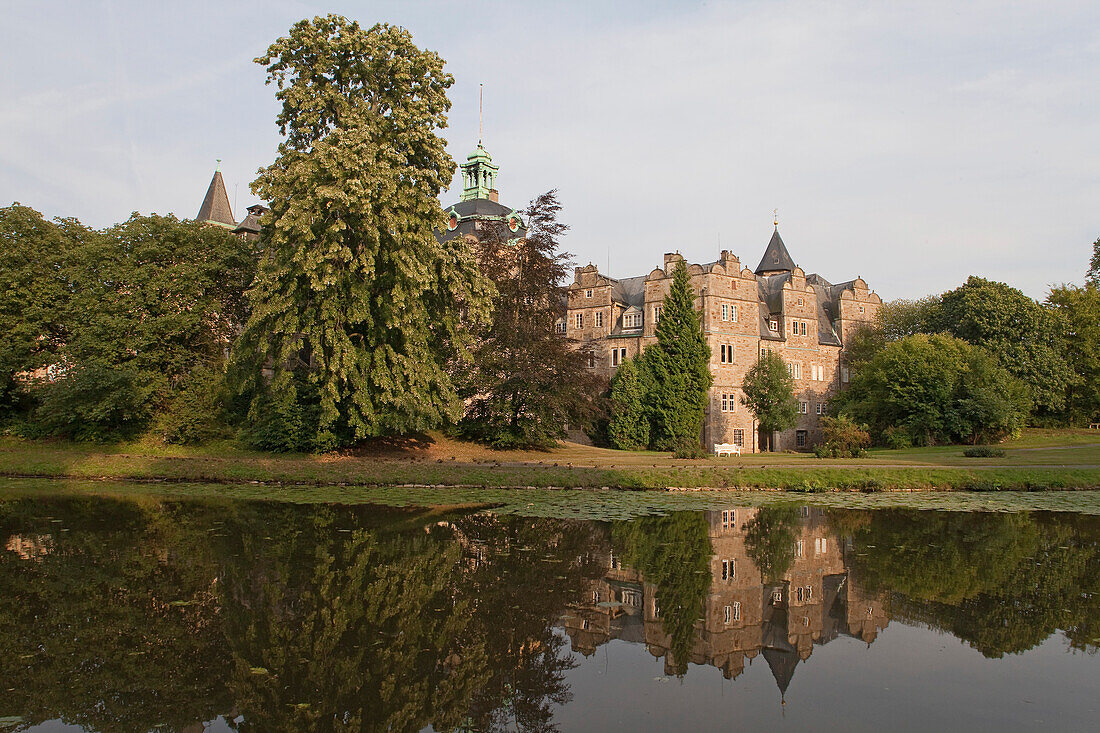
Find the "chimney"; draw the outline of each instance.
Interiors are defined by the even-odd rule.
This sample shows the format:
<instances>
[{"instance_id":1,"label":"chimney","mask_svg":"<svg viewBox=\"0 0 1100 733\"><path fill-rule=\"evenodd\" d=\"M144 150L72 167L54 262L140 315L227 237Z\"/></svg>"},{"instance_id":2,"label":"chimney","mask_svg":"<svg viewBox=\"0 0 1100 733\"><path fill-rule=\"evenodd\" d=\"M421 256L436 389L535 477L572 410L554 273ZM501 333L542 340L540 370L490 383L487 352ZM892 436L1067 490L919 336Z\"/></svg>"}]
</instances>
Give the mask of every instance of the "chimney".
<instances>
[{"instance_id":1,"label":"chimney","mask_svg":"<svg viewBox=\"0 0 1100 733\"><path fill-rule=\"evenodd\" d=\"M495 189L491 189L488 194L489 200L495 202L499 202L499 192Z\"/></svg>"}]
</instances>

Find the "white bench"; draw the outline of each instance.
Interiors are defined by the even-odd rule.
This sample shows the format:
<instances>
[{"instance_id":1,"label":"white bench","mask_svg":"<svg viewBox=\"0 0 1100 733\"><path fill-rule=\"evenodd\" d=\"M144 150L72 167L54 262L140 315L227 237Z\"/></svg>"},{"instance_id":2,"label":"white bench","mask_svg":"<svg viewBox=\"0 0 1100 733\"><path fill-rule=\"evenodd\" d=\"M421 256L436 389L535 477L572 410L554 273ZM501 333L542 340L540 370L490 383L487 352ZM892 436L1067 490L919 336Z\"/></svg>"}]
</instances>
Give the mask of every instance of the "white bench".
<instances>
[{"instance_id":1,"label":"white bench","mask_svg":"<svg viewBox=\"0 0 1100 733\"><path fill-rule=\"evenodd\" d=\"M719 457L725 454L731 456L735 455L740 457L741 453L741 446L729 443L724 443L720 444L714 444L713 449L715 456Z\"/></svg>"}]
</instances>

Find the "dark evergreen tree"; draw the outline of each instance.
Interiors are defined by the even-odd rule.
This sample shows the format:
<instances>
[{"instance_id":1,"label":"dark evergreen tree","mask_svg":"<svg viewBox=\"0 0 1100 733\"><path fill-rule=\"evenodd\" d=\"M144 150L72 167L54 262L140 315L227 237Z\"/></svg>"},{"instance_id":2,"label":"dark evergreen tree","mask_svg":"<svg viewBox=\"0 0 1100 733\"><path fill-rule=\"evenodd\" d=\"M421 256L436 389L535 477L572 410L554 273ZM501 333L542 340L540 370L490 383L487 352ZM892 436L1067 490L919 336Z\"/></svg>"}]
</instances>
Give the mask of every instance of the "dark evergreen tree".
<instances>
[{"instance_id":1,"label":"dark evergreen tree","mask_svg":"<svg viewBox=\"0 0 1100 733\"><path fill-rule=\"evenodd\" d=\"M406 29L382 24L366 29L342 17L331 15L297 23L260 58L283 106L276 122L284 136L276 162L262 170L252 189L272 206L263 234L266 251L252 296L253 313L240 342L240 362L248 368L240 391L252 395L253 414L270 414L266 404L317 399L316 424L309 426L311 448L325 449L366 437L426 429L459 419L463 408L447 364L467 357L472 342L463 320L478 321L487 311L490 288L480 275L472 248L461 236L441 243L434 231L444 227L438 193L450 183L455 168L437 131L446 126L447 90L453 82L438 54L417 48ZM266 365L273 371L269 381L260 375Z\"/></svg>"},{"instance_id":2,"label":"dark evergreen tree","mask_svg":"<svg viewBox=\"0 0 1100 733\"><path fill-rule=\"evenodd\" d=\"M648 390L647 375L644 370L644 366L638 359L627 359L621 363L611 381L610 402L610 418L607 431L611 447L623 450L643 450L648 447L650 439L650 428L646 400Z\"/></svg>"},{"instance_id":3,"label":"dark evergreen tree","mask_svg":"<svg viewBox=\"0 0 1100 733\"><path fill-rule=\"evenodd\" d=\"M760 433L764 440L760 442L770 450L773 432L792 428L797 422L798 406L794 391L793 380L780 356L772 351L766 351L760 355L743 380L741 403L750 409L756 419Z\"/></svg>"},{"instance_id":4,"label":"dark evergreen tree","mask_svg":"<svg viewBox=\"0 0 1100 733\"><path fill-rule=\"evenodd\" d=\"M498 448L549 447L565 435L566 424L578 425L590 417L603 382L588 367L589 353L557 332L554 324L565 316L565 289L561 286L572 264L571 255L560 251L559 240L568 228L558 220L561 207L553 190L536 198L525 211L528 232L524 239L512 239L504 225L487 227L478 245L481 268L496 287L491 322L480 332L471 369L458 366L468 404L458 429L463 436Z\"/></svg>"},{"instance_id":5,"label":"dark evergreen tree","mask_svg":"<svg viewBox=\"0 0 1100 733\"><path fill-rule=\"evenodd\" d=\"M709 387L713 379L709 368L710 350L702 334L700 314L695 309L695 299L684 260L680 258L677 263L668 295L665 299L656 329L657 342L644 351L645 369L651 378L648 403L651 426L651 445L658 450L672 450L680 457L695 457L701 454L701 434Z\"/></svg>"}]
</instances>

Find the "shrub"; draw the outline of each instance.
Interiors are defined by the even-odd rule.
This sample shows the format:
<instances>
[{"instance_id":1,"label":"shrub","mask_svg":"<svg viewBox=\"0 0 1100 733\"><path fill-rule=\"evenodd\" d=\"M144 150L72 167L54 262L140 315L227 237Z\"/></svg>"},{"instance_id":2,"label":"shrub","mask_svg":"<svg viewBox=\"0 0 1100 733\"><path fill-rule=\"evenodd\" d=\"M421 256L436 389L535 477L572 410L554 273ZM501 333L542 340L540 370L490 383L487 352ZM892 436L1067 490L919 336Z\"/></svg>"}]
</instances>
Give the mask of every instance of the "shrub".
<instances>
[{"instance_id":1,"label":"shrub","mask_svg":"<svg viewBox=\"0 0 1100 733\"><path fill-rule=\"evenodd\" d=\"M74 369L58 381L43 386L36 391L39 402L33 420L44 434L63 436L80 441L103 442L131 437L147 425L154 413L159 396L166 390L165 379L129 368L94 364Z\"/></svg>"},{"instance_id":2,"label":"shrub","mask_svg":"<svg viewBox=\"0 0 1100 733\"><path fill-rule=\"evenodd\" d=\"M822 417L820 423L824 440L814 450L815 456L820 458L831 457L860 457L866 454L864 449L870 445L870 436L849 418L843 415L834 418L826 416Z\"/></svg>"},{"instance_id":3,"label":"shrub","mask_svg":"<svg viewBox=\"0 0 1100 733\"><path fill-rule=\"evenodd\" d=\"M205 366L199 366L193 370L184 386L175 396L164 413L156 421L156 431L165 443L187 445L199 444L213 439L228 437L229 429L224 418L225 390L225 380L223 371Z\"/></svg>"},{"instance_id":4,"label":"shrub","mask_svg":"<svg viewBox=\"0 0 1100 733\"><path fill-rule=\"evenodd\" d=\"M977 458L1004 457L1006 454L1004 450L995 448L988 446L974 446L965 449L962 454L966 457Z\"/></svg>"},{"instance_id":5,"label":"shrub","mask_svg":"<svg viewBox=\"0 0 1100 733\"><path fill-rule=\"evenodd\" d=\"M912 438L906 429L898 426L889 426L883 431L882 436L883 443L890 449L903 450L911 448L913 444Z\"/></svg>"}]
</instances>

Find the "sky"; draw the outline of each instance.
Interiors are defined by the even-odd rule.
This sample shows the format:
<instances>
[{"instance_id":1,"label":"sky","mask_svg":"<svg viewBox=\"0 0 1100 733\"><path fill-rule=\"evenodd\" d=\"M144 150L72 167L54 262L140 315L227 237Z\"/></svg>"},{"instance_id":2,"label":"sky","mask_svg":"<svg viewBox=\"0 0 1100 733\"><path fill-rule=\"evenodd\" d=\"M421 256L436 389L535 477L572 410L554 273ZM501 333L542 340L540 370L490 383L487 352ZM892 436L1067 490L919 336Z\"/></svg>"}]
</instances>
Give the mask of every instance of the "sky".
<instances>
[{"instance_id":1,"label":"sky","mask_svg":"<svg viewBox=\"0 0 1100 733\"><path fill-rule=\"evenodd\" d=\"M98 228L125 220L133 211L195 217L219 158L236 217L257 200L248 189L259 168L273 162L279 141L274 92L254 59L298 20L334 12L370 25L381 21L406 27L418 45L440 53L454 77L448 128L441 133L457 163L478 143L478 84L485 84L483 142L498 165L501 202L519 209L541 192L557 188L570 231L563 243L581 265L592 262L614 277L640 276L661 265L663 253L679 251L693 262L712 262L726 248L754 269L772 233L773 210L778 208L779 230L796 264L835 283L861 276L886 300L945 292L974 274L1008 283L1041 300L1052 285L1083 281L1093 243L1100 235L1100 2L657 2L649 0L586 2L416 2L231 2L0 1L0 206L17 200L51 217L73 217ZM457 177L443 204L457 202L462 187Z\"/></svg>"}]
</instances>

